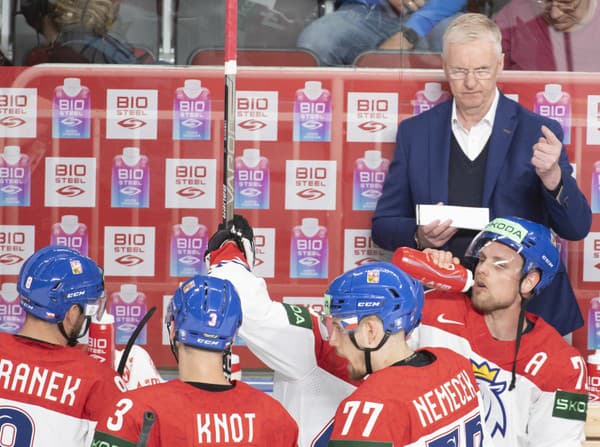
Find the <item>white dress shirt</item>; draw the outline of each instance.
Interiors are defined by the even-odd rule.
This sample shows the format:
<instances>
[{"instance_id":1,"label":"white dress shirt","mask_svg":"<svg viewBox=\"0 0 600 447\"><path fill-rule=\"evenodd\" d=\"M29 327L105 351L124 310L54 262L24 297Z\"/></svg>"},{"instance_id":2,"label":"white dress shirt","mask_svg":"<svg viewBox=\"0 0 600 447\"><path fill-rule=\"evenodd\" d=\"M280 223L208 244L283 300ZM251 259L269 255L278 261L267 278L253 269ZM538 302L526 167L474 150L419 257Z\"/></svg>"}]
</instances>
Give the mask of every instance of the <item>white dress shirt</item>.
<instances>
[{"instance_id":1,"label":"white dress shirt","mask_svg":"<svg viewBox=\"0 0 600 447\"><path fill-rule=\"evenodd\" d=\"M465 129L460 122L457 115L455 99L453 100L451 121L452 125L452 131L460 147L467 157L472 161L476 159L482 151L492 132L493 125L499 99L499 92L496 88L495 96L490 108L483 118L469 130Z\"/></svg>"}]
</instances>

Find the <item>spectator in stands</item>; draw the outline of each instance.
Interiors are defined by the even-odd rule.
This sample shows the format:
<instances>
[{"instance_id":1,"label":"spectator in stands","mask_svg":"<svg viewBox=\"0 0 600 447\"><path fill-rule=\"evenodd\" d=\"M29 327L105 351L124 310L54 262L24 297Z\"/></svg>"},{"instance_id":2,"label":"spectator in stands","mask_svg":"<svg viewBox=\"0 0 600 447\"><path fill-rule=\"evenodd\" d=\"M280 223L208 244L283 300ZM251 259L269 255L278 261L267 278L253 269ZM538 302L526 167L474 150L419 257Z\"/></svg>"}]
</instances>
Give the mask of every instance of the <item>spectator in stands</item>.
<instances>
[{"instance_id":1,"label":"spectator in stands","mask_svg":"<svg viewBox=\"0 0 600 447\"><path fill-rule=\"evenodd\" d=\"M466 6L467 0L380 0L336 0L336 11L318 19L305 28L298 38L298 46L312 51L318 55L321 65L350 65L360 53L378 48L383 49L434 51L441 51L442 35L446 23L444 19L454 16Z\"/></svg>"},{"instance_id":2,"label":"spectator in stands","mask_svg":"<svg viewBox=\"0 0 600 447\"><path fill-rule=\"evenodd\" d=\"M498 13L494 20L501 29L502 37L502 47L505 54L504 68L514 70L547 70L600 72L600 59L594 56L597 52L597 45L600 40L600 13L597 7L597 0L564 0L558 1L544 0L536 2L529 0L513 0Z\"/></svg>"},{"instance_id":3,"label":"spectator in stands","mask_svg":"<svg viewBox=\"0 0 600 447\"><path fill-rule=\"evenodd\" d=\"M146 57L138 58L130 47L109 33L110 29L118 14L119 4L118 0L58 0L53 3L46 0L27 0L22 2L21 10L28 24L47 39L49 45L42 47L34 48L27 57L26 65L33 65L45 62L86 63L142 63L146 61Z\"/></svg>"}]
</instances>

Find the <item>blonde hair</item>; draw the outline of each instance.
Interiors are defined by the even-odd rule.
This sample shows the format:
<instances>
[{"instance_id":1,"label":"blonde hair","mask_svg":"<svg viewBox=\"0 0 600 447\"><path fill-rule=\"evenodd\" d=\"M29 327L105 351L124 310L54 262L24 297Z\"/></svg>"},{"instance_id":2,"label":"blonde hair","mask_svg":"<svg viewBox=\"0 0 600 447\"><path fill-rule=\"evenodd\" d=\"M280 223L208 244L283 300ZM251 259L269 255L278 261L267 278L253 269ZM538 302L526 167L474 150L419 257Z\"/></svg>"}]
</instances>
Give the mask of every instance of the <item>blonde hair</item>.
<instances>
[{"instance_id":1,"label":"blonde hair","mask_svg":"<svg viewBox=\"0 0 600 447\"><path fill-rule=\"evenodd\" d=\"M466 13L461 15L451 22L444 34L443 39L443 48L442 57L445 59L447 55L447 47L449 43L467 43L482 39L489 39L493 45L498 58L502 54L501 37L501 33L497 25L485 15L477 13Z\"/></svg>"},{"instance_id":2,"label":"blonde hair","mask_svg":"<svg viewBox=\"0 0 600 447\"><path fill-rule=\"evenodd\" d=\"M119 5L118 0L56 0L51 12L52 18L60 30L66 26L78 26L97 35L102 35L108 32L118 15Z\"/></svg>"}]
</instances>

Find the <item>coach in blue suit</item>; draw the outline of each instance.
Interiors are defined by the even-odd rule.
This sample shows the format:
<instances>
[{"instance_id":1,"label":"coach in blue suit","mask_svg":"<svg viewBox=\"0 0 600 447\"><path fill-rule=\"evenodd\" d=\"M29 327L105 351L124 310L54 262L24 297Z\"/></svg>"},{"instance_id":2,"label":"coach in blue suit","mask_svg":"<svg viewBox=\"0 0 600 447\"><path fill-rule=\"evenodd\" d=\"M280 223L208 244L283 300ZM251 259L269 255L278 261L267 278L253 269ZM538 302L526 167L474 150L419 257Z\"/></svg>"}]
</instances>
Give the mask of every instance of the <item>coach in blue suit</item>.
<instances>
[{"instance_id":1,"label":"coach in blue suit","mask_svg":"<svg viewBox=\"0 0 600 447\"><path fill-rule=\"evenodd\" d=\"M572 169L561 141L563 134L559 123L531 112L500 93L496 86L496 78L502 69L503 57L501 51L499 30L488 18L478 14L464 14L451 24L444 37L444 70L455 98L400 123L395 154L372 220L372 235L375 242L384 249L393 250L400 246L435 247L449 250L461 259L475 232L453 228L450 221L436 221L424 226L416 226L415 209L416 204L442 204L481 207L489 207L491 219L504 216L518 216L550 226L562 239L579 240L586 236L591 226L591 209L572 176ZM563 264L562 264L553 284L527 305L529 310L539 314L564 335L582 326L583 320Z\"/></svg>"}]
</instances>

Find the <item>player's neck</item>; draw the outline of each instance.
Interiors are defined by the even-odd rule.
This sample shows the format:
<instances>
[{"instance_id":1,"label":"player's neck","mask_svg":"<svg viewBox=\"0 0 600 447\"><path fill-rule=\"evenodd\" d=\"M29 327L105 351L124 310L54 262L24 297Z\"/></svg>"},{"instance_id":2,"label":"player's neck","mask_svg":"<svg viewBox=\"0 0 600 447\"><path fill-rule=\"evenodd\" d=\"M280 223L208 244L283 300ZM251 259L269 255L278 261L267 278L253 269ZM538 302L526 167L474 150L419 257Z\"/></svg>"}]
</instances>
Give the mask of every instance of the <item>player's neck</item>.
<instances>
[{"instance_id":1,"label":"player's neck","mask_svg":"<svg viewBox=\"0 0 600 447\"><path fill-rule=\"evenodd\" d=\"M516 339L517 328L520 308L520 304L517 302L512 306L505 309L499 309L485 314L484 318L491 335L498 340L511 341ZM520 330L524 330L526 326L524 321L524 327Z\"/></svg>"},{"instance_id":2,"label":"player's neck","mask_svg":"<svg viewBox=\"0 0 600 447\"><path fill-rule=\"evenodd\" d=\"M50 344L54 344L62 346L66 346L66 340L59 330L57 325L53 323L49 323L32 317L28 315L19 335L33 339L42 341Z\"/></svg>"},{"instance_id":3,"label":"player's neck","mask_svg":"<svg viewBox=\"0 0 600 447\"><path fill-rule=\"evenodd\" d=\"M178 367L180 380L187 382L195 382L226 385L230 383L224 375L222 364L222 353L218 352L208 352L186 347L179 347L179 363Z\"/></svg>"},{"instance_id":4,"label":"player's neck","mask_svg":"<svg viewBox=\"0 0 600 447\"><path fill-rule=\"evenodd\" d=\"M373 369L375 371L385 368L402 361L408 358L414 354L414 351L410 349L404 341L399 339L400 335L398 333L396 337L393 336L389 338L384 346L379 350L372 353Z\"/></svg>"}]
</instances>

